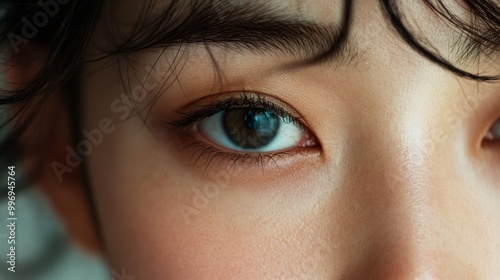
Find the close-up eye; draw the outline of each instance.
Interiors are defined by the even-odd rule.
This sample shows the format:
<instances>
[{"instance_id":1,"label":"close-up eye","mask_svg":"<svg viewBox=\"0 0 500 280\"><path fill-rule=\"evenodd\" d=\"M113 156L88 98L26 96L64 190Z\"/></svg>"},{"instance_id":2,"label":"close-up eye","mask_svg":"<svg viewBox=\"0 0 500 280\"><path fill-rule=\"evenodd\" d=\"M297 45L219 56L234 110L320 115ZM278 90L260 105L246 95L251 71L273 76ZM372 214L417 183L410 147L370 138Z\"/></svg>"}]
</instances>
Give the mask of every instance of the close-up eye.
<instances>
[{"instance_id":1,"label":"close-up eye","mask_svg":"<svg viewBox=\"0 0 500 280\"><path fill-rule=\"evenodd\" d=\"M495 122L486 135L485 138L488 141L500 141L500 119Z\"/></svg>"},{"instance_id":2,"label":"close-up eye","mask_svg":"<svg viewBox=\"0 0 500 280\"><path fill-rule=\"evenodd\" d=\"M198 125L199 131L207 138L223 148L236 151L249 152L273 152L295 147L306 147L315 145L315 141L311 135L307 130L287 116L282 116L271 109L246 107L246 108L227 109L203 120Z\"/></svg>"},{"instance_id":3,"label":"close-up eye","mask_svg":"<svg viewBox=\"0 0 500 280\"><path fill-rule=\"evenodd\" d=\"M126 0L122 1L0 0L0 217L0 280L174 279L187 280L224 279L297 279L332 280L355 279L407 279L500 280L500 0L359 0Z\"/></svg>"}]
</instances>

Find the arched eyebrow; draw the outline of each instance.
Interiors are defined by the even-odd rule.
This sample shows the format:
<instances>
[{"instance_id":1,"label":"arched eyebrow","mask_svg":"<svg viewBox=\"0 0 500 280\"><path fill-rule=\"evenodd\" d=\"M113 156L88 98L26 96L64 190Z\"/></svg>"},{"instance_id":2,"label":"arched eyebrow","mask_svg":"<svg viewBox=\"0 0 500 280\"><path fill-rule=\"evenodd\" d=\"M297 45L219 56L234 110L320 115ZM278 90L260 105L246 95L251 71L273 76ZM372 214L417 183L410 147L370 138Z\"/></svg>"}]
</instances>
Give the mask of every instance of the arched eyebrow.
<instances>
[{"instance_id":1,"label":"arched eyebrow","mask_svg":"<svg viewBox=\"0 0 500 280\"><path fill-rule=\"evenodd\" d=\"M179 45L200 44L221 47L227 50L238 52L247 51L259 53L275 53L305 59L312 59L316 56L328 52L341 41L346 41L342 19L337 19L338 23L322 24L305 19L300 19L301 15L288 13L256 1L249 1L242 5L237 4L229 5L221 5L222 1L218 0L203 0L187 6L173 4L151 20L141 21L128 38L116 48L116 52L122 54L131 53L145 49L174 47ZM351 47L341 48L348 51L335 54L336 60L349 61L350 63L358 57Z\"/></svg>"},{"instance_id":2,"label":"arched eyebrow","mask_svg":"<svg viewBox=\"0 0 500 280\"><path fill-rule=\"evenodd\" d=\"M287 68L312 64L327 61L336 66L346 64L350 66L355 65L363 58L357 46L356 38L348 37L352 1L345 0L343 5L339 5L343 19L338 18L327 24L308 20L298 13L273 7L272 1L263 2L256 0L241 1L231 0L176 0L160 11L148 10L146 14L151 18L139 21L131 34L114 49L113 54L128 54L147 49L176 47L180 45L203 44L210 46L217 46L229 51L239 52L248 51L259 53L277 53L297 58L297 62L282 66ZM497 60L499 54L498 49L490 50L498 45L489 45L490 49L484 49L485 46L477 47L478 42L465 35L449 50L450 54L449 61L425 48L418 48L411 42L405 41L416 51L415 55L421 55L460 76L480 80L497 80L498 76L479 76L471 74L454 66L464 60L472 59L486 53L493 60ZM385 9L388 20L392 19L392 26L395 36L412 37L411 31L405 36L400 30L403 25L399 23L400 18ZM420 41L415 37L415 42Z\"/></svg>"}]
</instances>

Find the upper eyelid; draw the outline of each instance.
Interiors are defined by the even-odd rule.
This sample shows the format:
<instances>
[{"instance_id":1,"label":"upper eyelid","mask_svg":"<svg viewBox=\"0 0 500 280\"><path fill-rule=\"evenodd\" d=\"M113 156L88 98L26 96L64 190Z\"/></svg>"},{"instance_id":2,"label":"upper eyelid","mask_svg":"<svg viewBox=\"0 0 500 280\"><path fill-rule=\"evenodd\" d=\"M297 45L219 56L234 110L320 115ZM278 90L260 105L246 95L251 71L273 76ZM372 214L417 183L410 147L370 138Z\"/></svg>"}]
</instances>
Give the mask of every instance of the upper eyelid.
<instances>
[{"instance_id":1,"label":"upper eyelid","mask_svg":"<svg viewBox=\"0 0 500 280\"><path fill-rule=\"evenodd\" d=\"M185 116L179 120L169 121L164 122L164 125L175 128L180 128L189 126L224 110L246 107L253 107L251 106L266 108L275 111L279 116L287 119L302 128L308 128L309 126L305 121L304 115L300 114L289 105L268 95L255 92L243 92L233 93L226 98L218 100L201 105L203 109L196 109L189 113L178 113Z\"/></svg>"}]
</instances>

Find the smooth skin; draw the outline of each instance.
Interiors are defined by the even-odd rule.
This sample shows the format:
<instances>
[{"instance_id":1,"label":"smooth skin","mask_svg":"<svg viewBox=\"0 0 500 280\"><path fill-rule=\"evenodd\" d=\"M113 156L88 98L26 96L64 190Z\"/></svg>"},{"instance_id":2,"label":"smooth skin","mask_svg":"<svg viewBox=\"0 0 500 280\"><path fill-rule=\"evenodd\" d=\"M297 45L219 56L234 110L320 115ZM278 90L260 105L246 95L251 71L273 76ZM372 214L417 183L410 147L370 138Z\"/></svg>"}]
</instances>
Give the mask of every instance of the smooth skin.
<instances>
[{"instance_id":1,"label":"smooth skin","mask_svg":"<svg viewBox=\"0 0 500 280\"><path fill-rule=\"evenodd\" d=\"M132 54L136 76L129 75L129 89L147 84L150 91L160 94L145 122L135 114L130 119L122 101L124 72L118 73L113 66L94 73L104 62L83 64L82 96L83 128L88 131L102 127L101 121L109 119L106 133L86 158L90 185L102 233L102 250L113 269L126 271L138 279L493 279L500 274L500 141L485 141L485 135L500 117L500 83L476 83L458 77L416 53L395 34L376 1L354 1L350 38L356 58L349 61L334 61L290 69L276 67L297 58L284 54L226 50L214 47L211 52L218 62L223 79L217 80L210 54L200 44L167 50L156 65L158 49ZM196 138L211 143L191 130L181 130L155 125L163 120L172 120L193 108L243 90L259 92L303 117L302 121L318 142L314 147L296 148L271 160L229 162L220 158L207 165L198 159L199 151L189 139ZM326 25L338 21L340 4L330 0L275 0L276 4L288 13ZM426 8L416 1L402 5L446 57L453 58L454 54L447 46L457 38ZM61 184L55 177L53 168L48 168L40 184L80 190L84 187L80 172L65 173ZM116 4L117 18L130 21L142 1L128 0ZM66 220L77 219L88 221L88 204L81 206L59 206L59 211L66 214ZM54 155L47 159L48 166L55 160L65 163L65 146L77 147L67 139L56 145ZM87 233L73 236L85 247L96 248L95 228L90 226ZM98 26L89 56L108 44L103 29ZM176 75L161 79L147 75L147 65L166 75L174 70ZM47 188L49 196L57 206L56 187ZM68 201L86 201L78 195L64 198ZM145 108L149 98L139 101L139 107ZM469 70L478 65L463 63L464 68ZM61 134L70 132L67 123Z\"/></svg>"}]
</instances>

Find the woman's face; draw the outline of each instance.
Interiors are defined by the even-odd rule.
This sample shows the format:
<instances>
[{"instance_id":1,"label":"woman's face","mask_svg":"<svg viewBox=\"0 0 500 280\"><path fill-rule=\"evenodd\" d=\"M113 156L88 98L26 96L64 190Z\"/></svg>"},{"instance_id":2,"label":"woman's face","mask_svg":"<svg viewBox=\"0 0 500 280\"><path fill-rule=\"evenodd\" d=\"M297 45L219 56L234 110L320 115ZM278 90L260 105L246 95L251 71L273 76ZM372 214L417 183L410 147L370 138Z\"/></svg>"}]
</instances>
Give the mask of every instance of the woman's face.
<instances>
[{"instance_id":1,"label":"woman's face","mask_svg":"<svg viewBox=\"0 0 500 280\"><path fill-rule=\"evenodd\" d=\"M243 48L230 44L185 44L163 49L151 49L131 54L116 67L101 68L105 62L86 64L82 90L84 138L78 147L87 154L90 182L110 263L113 268L142 279L491 279L500 274L500 157L499 126L494 124L500 117L500 84L473 82L456 76L417 53L396 34L377 1L354 1L348 39L341 51L321 63L293 64L312 52L320 51L320 46L303 48L289 40L290 50L280 51L271 44L262 44L254 48ZM294 34L310 45L342 23L342 1L321 0L273 0L261 5L260 15L274 14L291 22L313 22L324 28ZM410 25L444 57L469 70L478 68L477 59L462 58L455 42L464 41L423 4L410 2L400 6ZM143 1L127 0L113 6L122 30L129 33ZM89 55L109 43L102 27L98 26ZM244 0L225 3L224 7L248 7L259 3ZM167 2L158 1L154 13L161 13ZM481 71L495 70L481 61ZM248 41L260 41L261 36L249 37ZM232 15L220 13L222 21Z\"/></svg>"}]
</instances>

